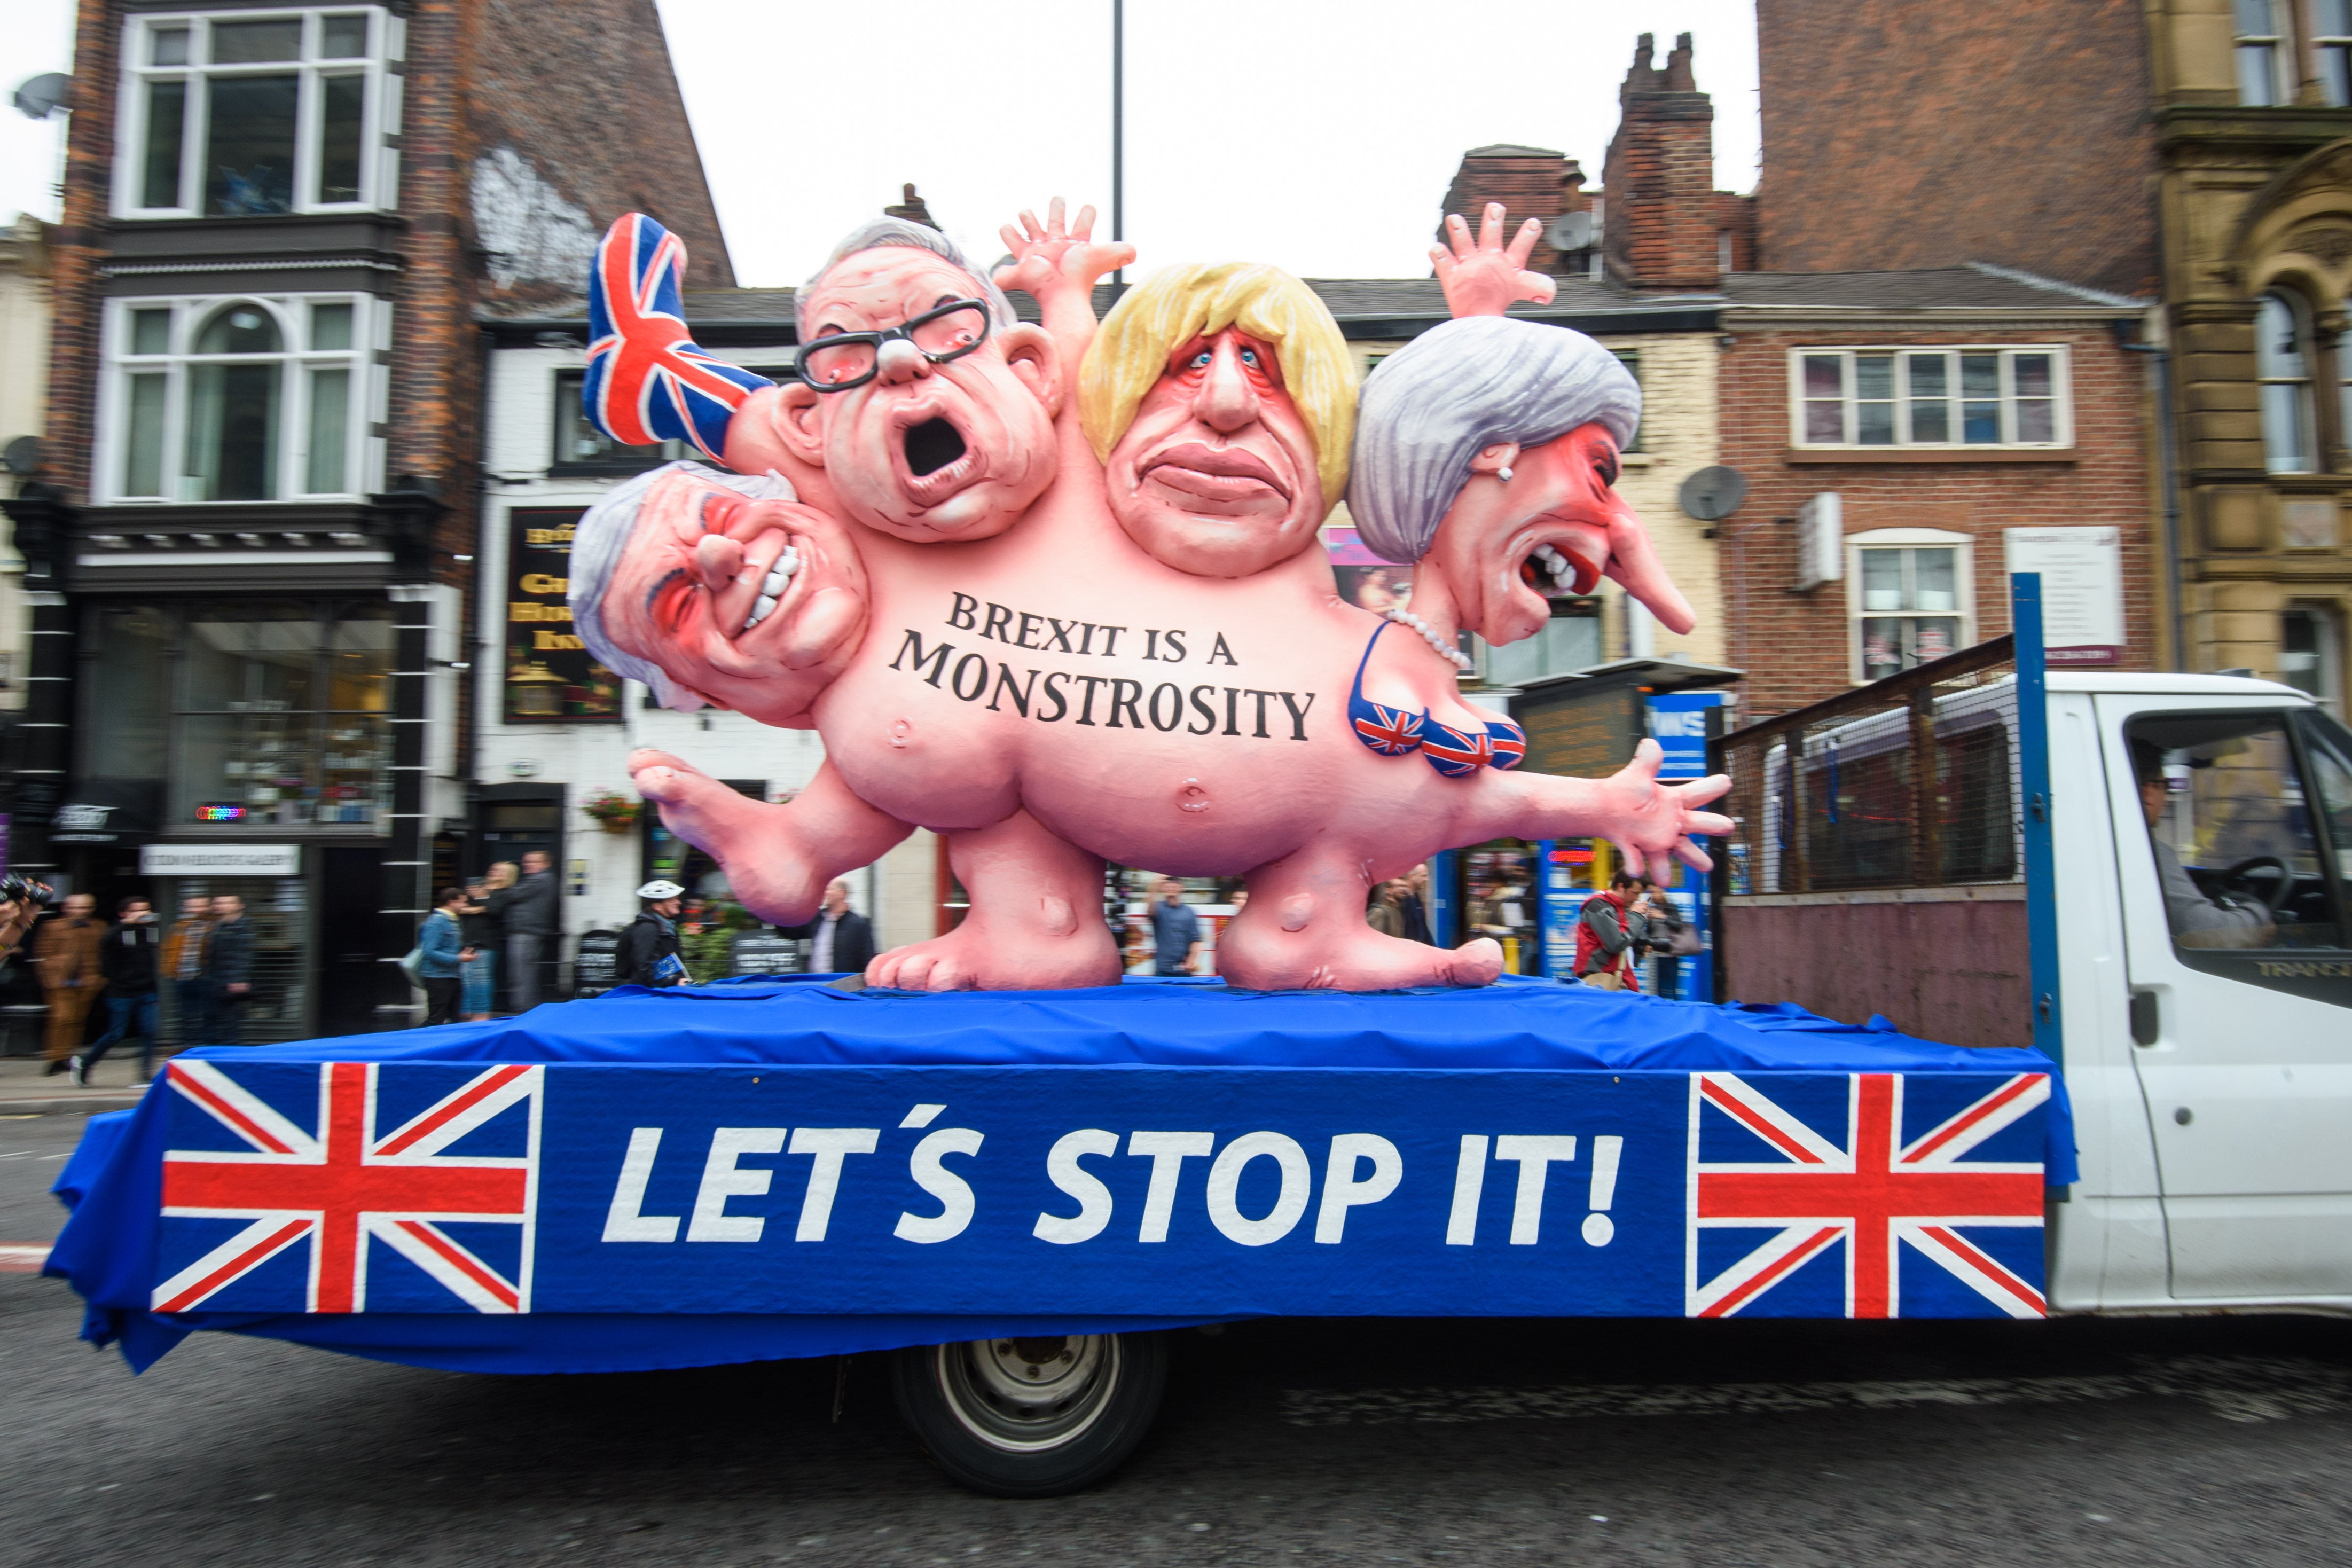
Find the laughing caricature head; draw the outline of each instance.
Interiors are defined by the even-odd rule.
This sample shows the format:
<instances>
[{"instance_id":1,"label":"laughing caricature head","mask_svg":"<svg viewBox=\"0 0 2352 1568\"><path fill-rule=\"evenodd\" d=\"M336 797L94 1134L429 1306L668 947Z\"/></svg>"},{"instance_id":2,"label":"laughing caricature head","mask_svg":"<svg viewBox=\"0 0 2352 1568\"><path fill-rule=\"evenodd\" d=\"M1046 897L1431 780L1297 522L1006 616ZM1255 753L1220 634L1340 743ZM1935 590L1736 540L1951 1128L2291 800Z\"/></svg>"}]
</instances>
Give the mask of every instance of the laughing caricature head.
<instances>
[{"instance_id":1,"label":"laughing caricature head","mask_svg":"<svg viewBox=\"0 0 2352 1568\"><path fill-rule=\"evenodd\" d=\"M866 588L857 552L833 521L794 502L791 485L773 476L747 479L679 462L617 486L579 521L572 554L569 595L575 630L590 652L610 670L648 685L663 706L686 711L711 703L781 725L802 718L812 697L840 672L864 627Z\"/></svg>"},{"instance_id":2,"label":"laughing caricature head","mask_svg":"<svg viewBox=\"0 0 2352 1568\"><path fill-rule=\"evenodd\" d=\"M1365 385L1349 503L1363 542L1398 563L1427 560L1445 574L1465 627L1498 645L1532 636L1549 616L1549 594L1588 594L1602 575L1617 582L1675 633L1689 631L1696 617L1660 564L1637 513L1613 491L1622 450L1640 423L1640 385L1612 353L1581 332L1499 316L1472 316L1445 322L1385 359Z\"/></svg>"},{"instance_id":3,"label":"laughing caricature head","mask_svg":"<svg viewBox=\"0 0 2352 1568\"><path fill-rule=\"evenodd\" d=\"M1126 294L1103 322L1080 375L1080 413L1087 437L1106 467L1110 508L1128 535L1161 563L1198 575L1241 578L1286 559L1308 545L1346 484L1356 397L1355 377L1343 337L1322 301L1299 280L1272 267L1230 263L1170 268Z\"/></svg>"},{"instance_id":4,"label":"laughing caricature head","mask_svg":"<svg viewBox=\"0 0 2352 1568\"><path fill-rule=\"evenodd\" d=\"M1052 421L1062 402L1061 371L1051 340L1040 328L1017 321L1008 300L942 234L918 225L886 218L855 231L795 300L803 379L782 389L776 433L796 459L824 469L833 500L845 515L882 531L916 542L976 540L1003 531L1044 492L1056 471Z\"/></svg>"}]
</instances>

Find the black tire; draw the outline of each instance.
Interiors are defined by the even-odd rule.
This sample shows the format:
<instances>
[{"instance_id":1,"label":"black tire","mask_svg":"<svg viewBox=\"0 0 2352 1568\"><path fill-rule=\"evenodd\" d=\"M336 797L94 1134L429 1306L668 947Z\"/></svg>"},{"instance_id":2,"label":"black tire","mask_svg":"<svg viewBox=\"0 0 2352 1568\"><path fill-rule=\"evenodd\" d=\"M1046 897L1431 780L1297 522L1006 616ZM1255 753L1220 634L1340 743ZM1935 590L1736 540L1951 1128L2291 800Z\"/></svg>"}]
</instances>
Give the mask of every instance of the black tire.
<instances>
[{"instance_id":1,"label":"black tire","mask_svg":"<svg viewBox=\"0 0 2352 1568\"><path fill-rule=\"evenodd\" d=\"M986 1495L1020 1498L1059 1496L1080 1490L1106 1478L1129 1458L1150 1430L1166 1388L1168 1352L1159 1333L1109 1335L1004 1338L898 1350L891 1361L891 1389L901 1415L944 1474L962 1486Z\"/></svg>"}]
</instances>

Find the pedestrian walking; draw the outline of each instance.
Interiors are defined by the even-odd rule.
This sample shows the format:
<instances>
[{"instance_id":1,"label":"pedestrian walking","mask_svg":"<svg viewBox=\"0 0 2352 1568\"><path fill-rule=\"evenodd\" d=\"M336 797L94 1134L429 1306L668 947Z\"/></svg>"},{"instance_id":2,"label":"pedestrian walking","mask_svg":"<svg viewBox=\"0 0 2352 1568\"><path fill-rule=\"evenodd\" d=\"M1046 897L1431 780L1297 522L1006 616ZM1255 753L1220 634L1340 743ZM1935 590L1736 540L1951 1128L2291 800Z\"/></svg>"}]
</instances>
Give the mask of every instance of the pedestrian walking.
<instances>
[{"instance_id":1,"label":"pedestrian walking","mask_svg":"<svg viewBox=\"0 0 2352 1568\"><path fill-rule=\"evenodd\" d=\"M163 939L160 953L162 972L171 985L176 1016L177 1044L183 1049L212 1043L214 1006L205 967L212 921L212 900L205 895L184 897L180 918Z\"/></svg>"},{"instance_id":2,"label":"pedestrian walking","mask_svg":"<svg viewBox=\"0 0 2352 1568\"><path fill-rule=\"evenodd\" d=\"M100 946L108 926L94 915L95 900L87 893L68 894L60 915L37 927L33 940L34 960L47 1005L44 1077L69 1073L71 1058L80 1052L91 1007L105 984L100 963Z\"/></svg>"},{"instance_id":3,"label":"pedestrian walking","mask_svg":"<svg viewBox=\"0 0 2352 1568\"><path fill-rule=\"evenodd\" d=\"M1426 861L1415 865L1405 879L1405 891L1399 902L1402 930L1397 933L1408 940L1434 946L1434 937L1428 915L1431 870Z\"/></svg>"},{"instance_id":4,"label":"pedestrian walking","mask_svg":"<svg viewBox=\"0 0 2352 1568\"><path fill-rule=\"evenodd\" d=\"M467 895L462 888L452 886L440 889L436 909L428 915L419 932L418 946L420 953L419 976L429 1001L424 1025L428 1026L448 1023L456 1019L464 991L463 966L474 952L464 943L461 925Z\"/></svg>"},{"instance_id":5,"label":"pedestrian walking","mask_svg":"<svg viewBox=\"0 0 2352 1568\"><path fill-rule=\"evenodd\" d=\"M522 856L520 877L512 887L496 891L488 909L501 921L505 934L509 993L512 1010L520 1013L537 1005L541 995L541 959L549 939L558 931L559 891L552 873L551 857L536 849Z\"/></svg>"},{"instance_id":6,"label":"pedestrian walking","mask_svg":"<svg viewBox=\"0 0 2352 1568\"><path fill-rule=\"evenodd\" d=\"M121 900L117 925L105 934L100 948L100 969L105 984L103 996L109 1014L109 1029L85 1051L70 1058L70 1077L75 1087L88 1087L88 1074L128 1035L136 1033L141 1045L140 1082L152 1080L156 1032L159 959L163 936L149 900L133 895Z\"/></svg>"},{"instance_id":7,"label":"pedestrian walking","mask_svg":"<svg viewBox=\"0 0 2352 1568\"><path fill-rule=\"evenodd\" d=\"M242 1045L247 1008L253 1000L257 939L253 924L246 916L244 901L238 895L218 895L212 900L213 920L207 944L205 977L208 984L213 1043L230 1046Z\"/></svg>"},{"instance_id":8,"label":"pedestrian walking","mask_svg":"<svg viewBox=\"0 0 2352 1568\"><path fill-rule=\"evenodd\" d=\"M467 1021L487 1021L492 1017L496 1001L496 983L499 955L503 943L503 924L488 907L492 889L487 879L478 879L466 886L466 903L460 913L461 934L465 947L472 952L463 963L462 1013Z\"/></svg>"},{"instance_id":9,"label":"pedestrian walking","mask_svg":"<svg viewBox=\"0 0 2352 1568\"><path fill-rule=\"evenodd\" d=\"M1644 879L1642 902L1636 906L1647 922L1645 943L1652 955L1652 994L1668 1000L1680 999L1680 962L1686 950L1696 948L1678 906L1667 892L1654 880Z\"/></svg>"},{"instance_id":10,"label":"pedestrian walking","mask_svg":"<svg viewBox=\"0 0 2352 1568\"><path fill-rule=\"evenodd\" d=\"M777 929L782 936L812 940L811 973L862 973L877 953L869 919L850 909L848 883L838 879L827 885L817 918L799 926Z\"/></svg>"},{"instance_id":11,"label":"pedestrian walking","mask_svg":"<svg viewBox=\"0 0 2352 1568\"><path fill-rule=\"evenodd\" d=\"M1154 939L1154 973L1162 977L1193 973L1201 945L1201 932L1197 915L1182 900L1182 884L1173 878L1164 879L1158 886L1159 900L1150 910Z\"/></svg>"},{"instance_id":12,"label":"pedestrian walking","mask_svg":"<svg viewBox=\"0 0 2352 1568\"><path fill-rule=\"evenodd\" d=\"M614 985L632 984L652 987L669 987L690 978L680 956L680 942L676 922L684 889L667 879L656 879L642 886L636 894L646 906L622 934L615 951Z\"/></svg>"},{"instance_id":13,"label":"pedestrian walking","mask_svg":"<svg viewBox=\"0 0 2352 1568\"><path fill-rule=\"evenodd\" d=\"M1612 878L1610 889L1591 895L1580 913L1576 929L1575 973L1584 983L1604 990L1640 991L1637 954L1645 928L1644 917L1632 909L1640 883L1633 874L1620 870Z\"/></svg>"}]
</instances>

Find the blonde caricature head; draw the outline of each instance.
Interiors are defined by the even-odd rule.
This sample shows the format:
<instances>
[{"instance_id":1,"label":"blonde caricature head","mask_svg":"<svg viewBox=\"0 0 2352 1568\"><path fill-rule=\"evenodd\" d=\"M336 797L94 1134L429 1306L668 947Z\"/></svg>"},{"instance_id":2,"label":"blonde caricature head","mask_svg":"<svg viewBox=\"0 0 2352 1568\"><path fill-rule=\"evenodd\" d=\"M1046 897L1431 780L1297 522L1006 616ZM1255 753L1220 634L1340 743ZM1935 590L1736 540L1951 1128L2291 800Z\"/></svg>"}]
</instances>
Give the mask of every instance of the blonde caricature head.
<instances>
[{"instance_id":1,"label":"blonde caricature head","mask_svg":"<svg viewBox=\"0 0 2352 1568\"><path fill-rule=\"evenodd\" d=\"M1299 279L1270 265L1227 262L1170 267L1127 292L1105 320L1083 365L1079 396L1083 428L1097 458L1106 461L1131 424L1143 399L1169 370L1171 357L1181 345L1234 328L1273 348L1284 387L1315 442L1316 465L1327 507L1345 494L1357 402L1357 380L1344 338L1323 301Z\"/></svg>"}]
</instances>

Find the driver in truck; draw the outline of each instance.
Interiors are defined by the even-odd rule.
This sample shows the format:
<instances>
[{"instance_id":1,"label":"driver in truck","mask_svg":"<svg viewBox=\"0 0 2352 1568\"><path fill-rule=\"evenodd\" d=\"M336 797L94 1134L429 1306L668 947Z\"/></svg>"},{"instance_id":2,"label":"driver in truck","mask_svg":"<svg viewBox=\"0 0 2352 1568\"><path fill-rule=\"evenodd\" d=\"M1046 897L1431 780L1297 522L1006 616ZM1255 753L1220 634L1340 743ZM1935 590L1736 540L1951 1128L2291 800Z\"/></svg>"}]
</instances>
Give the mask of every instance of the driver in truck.
<instances>
[{"instance_id":1,"label":"driver in truck","mask_svg":"<svg viewBox=\"0 0 2352 1568\"><path fill-rule=\"evenodd\" d=\"M2135 741L2132 744L2134 770L2157 863L2169 931L2180 946L2205 948L2258 948L2272 944L2276 929L2262 909L2247 907L2228 894L2210 898L2189 875L2173 846L2157 830L2168 803L2168 784L2163 768L2164 752L2151 743Z\"/></svg>"}]
</instances>

